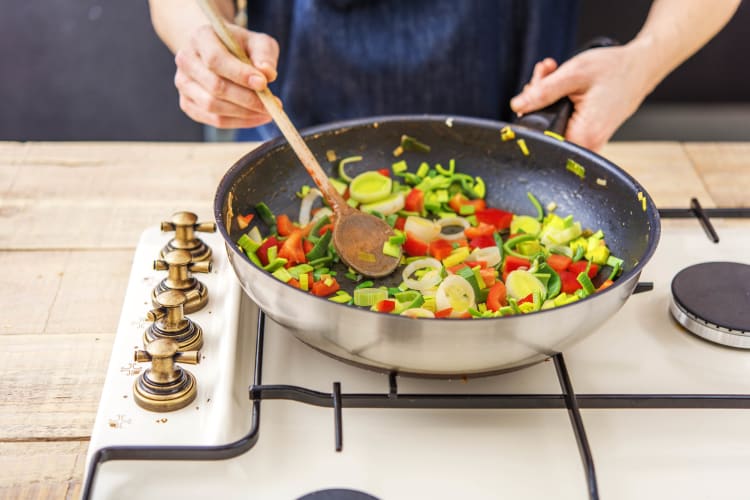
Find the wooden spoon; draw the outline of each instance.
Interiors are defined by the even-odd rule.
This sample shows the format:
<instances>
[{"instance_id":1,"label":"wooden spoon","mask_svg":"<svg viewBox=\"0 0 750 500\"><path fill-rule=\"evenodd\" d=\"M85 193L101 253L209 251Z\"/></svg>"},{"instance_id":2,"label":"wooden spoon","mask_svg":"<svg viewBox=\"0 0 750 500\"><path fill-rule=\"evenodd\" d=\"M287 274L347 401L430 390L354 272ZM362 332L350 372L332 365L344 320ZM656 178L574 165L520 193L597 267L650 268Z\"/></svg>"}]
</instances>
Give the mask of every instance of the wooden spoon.
<instances>
[{"instance_id":1,"label":"wooden spoon","mask_svg":"<svg viewBox=\"0 0 750 500\"><path fill-rule=\"evenodd\" d=\"M343 262L363 276L378 278L391 274L399 264L400 258L383 254L384 245L394 233L393 229L383 220L373 215L362 212L349 206L333 186L310 150L269 89L265 89L256 92L261 101L334 212L333 244ZM229 31L222 16L218 12L212 0L197 0L210 22L215 33L231 53L244 63L253 65L248 56Z\"/></svg>"}]
</instances>

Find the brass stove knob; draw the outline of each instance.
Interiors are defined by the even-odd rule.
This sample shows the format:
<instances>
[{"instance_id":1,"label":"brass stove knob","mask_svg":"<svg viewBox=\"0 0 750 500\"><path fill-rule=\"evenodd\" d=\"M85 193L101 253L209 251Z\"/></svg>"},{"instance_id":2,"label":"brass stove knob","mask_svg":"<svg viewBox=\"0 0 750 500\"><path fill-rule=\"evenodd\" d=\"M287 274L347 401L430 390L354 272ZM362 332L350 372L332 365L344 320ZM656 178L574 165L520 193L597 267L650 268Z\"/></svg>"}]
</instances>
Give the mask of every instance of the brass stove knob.
<instances>
[{"instance_id":1,"label":"brass stove knob","mask_svg":"<svg viewBox=\"0 0 750 500\"><path fill-rule=\"evenodd\" d=\"M147 320L154 322L145 330L143 340L146 346L157 339L165 338L177 341L179 351L191 351L200 349L203 345L203 332L200 326L184 315L184 306L188 301L199 299L199 291L191 290L186 293L179 290L170 290L161 293L156 297L156 301L160 306L147 312Z\"/></svg>"},{"instance_id":2,"label":"brass stove knob","mask_svg":"<svg viewBox=\"0 0 750 500\"><path fill-rule=\"evenodd\" d=\"M157 285L152 292L152 302L155 307L160 307L156 297L161 293L171 290L179 290L185 293L195 290L199 293L191 298L184 305L184 313L190 313L199 310L208 302L208 291L205 285L191 275L191 273L209 273L213 268L209 261L194 262L189 252L185 250L175 250L170 252L162 259L154 261L153 266L154 270L167 270L169 275Z\"/></svg>"},{"instance_id":3,"label":"brass stove knob","mask_svg":"<svg viewBox=\"0 0 750 500\"><path fill-rule=\"evenodd\" d=\"M190 372L175 365L175 362L197 364L200 359L200 351L178 352L178 344L172 339L157 339L149 344L145 351L139 350L134 353L134 361L139 362L146 362L151 361L152 365L141 374L135 381L133 387L134 399L139 406L150 411L165 412L176 410L185 407L195 399L197 391L195 377Z\"/></svg>"},{"instance_id":4,"label":"brass stove knob","mask_svg":"<svg viewBox=\"0 0 750 500\"><path fill-rule=\"evenodd\" d=\"M216 231L216 224L213 222L198 222L196 214L189 212L178 212L173 214L170 221L165 221L160 224L162 232L175 231L175 236L161 251L161 256L164 257L170 252L176 250L184 250L189 251L194 262L210 259L211 253L211 249L200 239L195 236L195 232L202 232L211 233Z\"/></svg>"}]
</instances>

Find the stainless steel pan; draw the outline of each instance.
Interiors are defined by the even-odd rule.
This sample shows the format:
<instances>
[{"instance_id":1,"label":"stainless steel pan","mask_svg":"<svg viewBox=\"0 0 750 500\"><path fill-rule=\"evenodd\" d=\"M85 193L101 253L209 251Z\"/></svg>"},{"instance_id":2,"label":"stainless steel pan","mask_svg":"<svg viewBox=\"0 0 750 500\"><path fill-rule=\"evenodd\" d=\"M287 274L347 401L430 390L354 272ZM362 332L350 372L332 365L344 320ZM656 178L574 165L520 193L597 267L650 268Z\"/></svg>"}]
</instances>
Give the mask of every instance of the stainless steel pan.
<instances>
[{"instance_id":1,"label":"stainless steel pan","mask_svg":"<svg viewBox=\"0 0 750 500\"><path fill-rule=\"evenodd\" d=\"M531 154L525 156L515 141L501 141L500 131L507 123L446 116L395 116L336 123L302 132L313 152L333 174L334 166L325 162L326 150L334 150L338 156L361 155L365 158L357 167L364 169L388 168L395 160L391 154L403 133L413 136L432 146L430 153L406 152L403 157L414 170L422 161L445 164L453 157L459 171L485 179L488 205L523 214L534 213L525 193L532 192L544 204L555 201L559 215L573 214L586 228L603 230L613 254L625 259L624 272L612 287L573 304L526 315L487 319L411 319L333 303L300 291L281 282L252 264L234 243L242 232L228 214L250 213L256 203L263 201L276 213L289 213L295 220L300 206L294 192L311 181L283 139L268 142L241 158L229 169L218 187L214 208L216 221L226 242L229 257L244 290L273 320L290 328L300 340L331 356L369 368L426 376L453 376L486 374L520 368L543 360L582 339L615 314L632 293L642 269L655 250L660 234L659 215L649 195L636 180L607 160L587 150L536 131L513 125L517 139L524 139ZM565 169L567 160L571 158L586 168L584 180ZM400 271L389 283L400 282Z\"/></svg>"}]
</instances>

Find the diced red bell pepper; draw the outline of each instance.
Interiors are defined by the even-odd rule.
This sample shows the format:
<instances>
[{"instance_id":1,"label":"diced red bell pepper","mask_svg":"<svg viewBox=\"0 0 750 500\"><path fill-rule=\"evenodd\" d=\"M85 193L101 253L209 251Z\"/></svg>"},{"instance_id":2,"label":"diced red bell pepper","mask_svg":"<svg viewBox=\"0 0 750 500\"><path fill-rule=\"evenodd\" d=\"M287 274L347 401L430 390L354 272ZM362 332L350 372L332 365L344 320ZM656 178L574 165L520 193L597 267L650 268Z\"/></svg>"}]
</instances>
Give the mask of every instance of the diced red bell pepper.
<instances>
[{"instance_id":1,"label":"diced red bell pepper","mask_svg":"<svg viewBox=\"0 0 750 500\"><path fill-rule=\"evenodd\" d=\"M471 200L459 192L454 195L449 201L449 205L456 213L460 213L461 206L466 205L473 205L475 209L475 213L477 211L486 210L486 204L485 200L481 199Z\"/></svg>"},{"instance_id":2,"label":"diced red bell pepper","mask_svg":"<svg viewBox=\"0 0 750 500\"><path fill-rule=\"evenodd\" d=\"M529 294L518 301L517 304L529 303L533 303L533 294Z\"/></svg>"},{"instance_id":3,"label":"diced red bell pepper","mask_svg":"<svg viewBox=\"0 0 750 500\"><path fill-rule=\"evenodd\" d=\"M424 209L424 192L417 188L413 188L407 195L405 199L404 205L404 209L407 211L422 213Z\"/></svg>"},{"instance_id":4,"label":"diced red bell pepper","mask_svg":"<svg viewBox=\"0 0 750 500\"><path fill-rule=\"evenodd\" d=\"M406 219L404 217L398 216L393 227L402 231L404 230L404 228Z\"/></svg>"},{"instance_id":5,"label":"diced red bell pepper","mask_svg":"<svg viewBox=\"0 0 750 500\"><path fill-rule=\"evenodd\" d=\"M464 230L464 233L467 238L472 239L482 236L490 236L490 238L495 231L495 227L489 224L480 222L478 226L474 227L469 227ZM494 239L493 242L494 245Z\"/></svg>"},{"instance_id":6,"label":"diced red bell pepper","mask_svg":"<svg viewBox=\"0 0 750 500\"><path fill-rule=\"evenodd\" d=\"M453 310L452 307L448 307L435 312L434 314L436 318L443 318L450 317L451 314Z\"/></svg>"},{"instance_id":7,"label":"diced red bell pepper","mask_svg":"<svg viewBox=\"0 0 750 500\"><path fill-rule=\"evenodd\" d=\"M286 282L287 284L299 289L300 288L300 284L298 280L294 278L291 278L290 280Z\"/></svg>"},{"instance_id":8,"label":"diced red bell pepper","mask_svg":"<svg viewBox=\"0 0 750 500\"><path fill-rule=\"evenodd\" d=\"M588 265L588 261L584 260L580 260L570 264L567 269L577 275L584 271ZM591 263L588 273L589 278L594 278L599 271L599 267L596 263Z\"/></svg>"},{"instance_id":9,"label":"diced red bell pepper","mask_svg":"<svg viewBox=\"0 0 750 500\"><path fill-rule=\"evenodd\" d=\"M322 236L328 231L333 231L334 225L333 223L329 223L320 227L319 231L318 232L318 236Z\"/></svg>"},{"instance_id":10,"label":"diced red bell pepper","mask_svg":"<svg viewBox=\"0 0 750 500\"><path fill-rule=\"evenodd\" d=\"M305 253L302 242L302 231L297 230L291 233L283 243L278 253L278 257L287 259L287 264L292 266L298 264L305 263L306 261Z\"/></svg>"},{"instance_id":11,"label":"diced red bell pepper","mask_svg":"<svg viewBox=\"0 0 750 500\"><path fill-rule=\"evenodd\" d=\"M453 249L451 242L442 239L438 239L433 241L429 245L429 254L438 260L442 260L450 255Z\"/></svg>"},{"instance_id":12,"label":"diced red bell pepper","mask_svg":"<svg viewBox=\"0 0 750 500\"><path fill-rule=\"evenodd\" d=\"M310 252L314 247L314 244L310 241L306 239L304 239L303 242L303 249L305 253L306 254Z\"/></svg>"},{"instance_id":13,"label":"diced red bell pepper","mask_svg":"<svg viewBox=\"0 0 750 500\"><path fill-rule=\"evenodd\" d=\"M386 168L382 168L377 170L378 173L386 177L390 177L391 173L390 169Z\"/></svg>"},{"instance_id":14,"label":"diced red bell pepper","mask_svg":"<svg viewBox=\"0 0 750 500\"><path fill-rule=\"evenodd\" d=\"M483 222L492 225L499 231L509 228L513 217L513 213L494 208L487 208L474 211L478 222Z\"/></svg>"},{"instance_id":15,"label":"diced red bell pepper","mask_svg":"<svg viewBox=\"0 0 750 500\"><path fill-rule=\"evenodd\" d=\"M281 214L276 216L277 231L280 236L288 236L294 231L295 227L287 214Z\"/></svg>"},{"instance_id":16,"label":"diced red bell pepper","mask_svg":"<svg viewBox=\"0 0 750 500\"><path fill-rule=\"evenodd\" d=\"M394 310L396 306L395 300L388 299L384 299L376 303L375 306L376 311L381 312L388 313Z\"/></svg>"},{"instance_id":17,"label":"diced red bell pepper","mask_svg":"<svg viewBox=\"0 0 750 500\"><path fill-rule=\"evenodd\" d=\"M484 248L496 246L496 243L494 239L491 235L481 235L471 239L469 242L469 245L472 249L477 248Z\"/></svg>"},{"instance_id":18,"label":"diced red bell pepper","mask_svg":"<svg viewBox=\"0 0 750 500\"><path fill-rule=\"evenodd\" d=\"M503 306L507 305L507 293L505 285L502 281L497 281L490 289L488 293L486 304L488 309L493 311L497 311Z\"/></svg>"},{"instance_id":19,"label":"diced red bell pepper","mask_svg":"<svg viewBox=\"0 0 750 500\"><path fill-rule=\"evenodd\" d=\"M273 236L269 236L266 240L256 251L256 255L264 266L269 264L268 254L267 256L268 249L274 246L278 246L279 244L278 240Z\"/></svg>"},{"instance_id":20,"label":"diced red bell pepper","mask_svg":"<svg viewBox=\"0 0 750 500\"><path fill-rule=\"evenodd\" d=\"M523 267L528 268L531 266L531 262L527 259L519 257L512 255L506 255L505 260L503 266L503 271L509 273L513 271Z\"/></svg>"},{"instance_id":21,"label":"diced red bell pepper","mask_svg":"<svg viewBox=\"0 0 750 500\"><path fill-rule=\"evenodd\" d=\"M403 249L406 254L410 256L423 256L427 254L429 248L428 244L420 239L415 237L408 232L406 232L406 240L403 245Z\"/></svg>"},{"instance_id":22,"label":"diced red bell pepper","mask_svg":"<svg viewBox=\"0 0 750 500\"><path fill-rule=\"evenodd\" d=\"M340 286L334 277L330 277L325 279L314 282L312 284L311 290L312 294L321 297L329 296L339 290ZM329 284L325 284L327 280L331 280Z\"/></svg>"},{"instance_id":23,"label":"diced red bell pepper","mask_svg":"<svg viewBox=\"0 0 750 500\"><path fill-rule=\"evenodd\" d=\"M468 267L466 263L462 263L446 268L446 271L450 274L457 274L459 270Z\"/></svg>"},{"instance_id":24,"label":"diced red bell pepper","mask_svg":"<svg viewBox=\"0 0 750 500\"><path fill-rule=\"evenodd\" d=\"M564 255L554 254L550 254L546 261L548 265L558 273L562 271L567 270L572 262L571 258Z\"/></svg>"},{"instance_id":25,"label":"diced red bell pepper","mask_svg":"<svg viewBox=\"0 0 750 500\"><path fill-rule=\"evenodd\" d=\"M559 273L561 281L561 291L567 294L576 293L574 292L582 287L582 285L578 282L577 277L580 273L573 272L568 270L564 270Z\"/></svg>"}]
</instances>

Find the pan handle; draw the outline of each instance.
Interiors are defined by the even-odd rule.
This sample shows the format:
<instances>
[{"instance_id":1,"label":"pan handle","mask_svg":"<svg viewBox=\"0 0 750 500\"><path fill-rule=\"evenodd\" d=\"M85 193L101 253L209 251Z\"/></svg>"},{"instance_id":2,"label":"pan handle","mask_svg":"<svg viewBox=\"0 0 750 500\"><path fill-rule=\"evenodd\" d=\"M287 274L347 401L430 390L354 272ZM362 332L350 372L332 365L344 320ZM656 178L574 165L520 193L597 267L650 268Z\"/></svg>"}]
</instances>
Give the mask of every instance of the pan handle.
<instances>
[{"instance_id":1,"label":"pan handle","mask_svg":"<svg viewBox=\"0 0 750 500\"><path fill-rule=\"evenodd\" d=\"M573 105L571 101L567 96L544 108L524 115L516 120L517 124L540 131L550 131L563 136L573 110ZM588 49L613 46L620 44L615 40L608 37L596 37L588 42L577 51L576 54Z\"/></svg>"}]
</instances>

